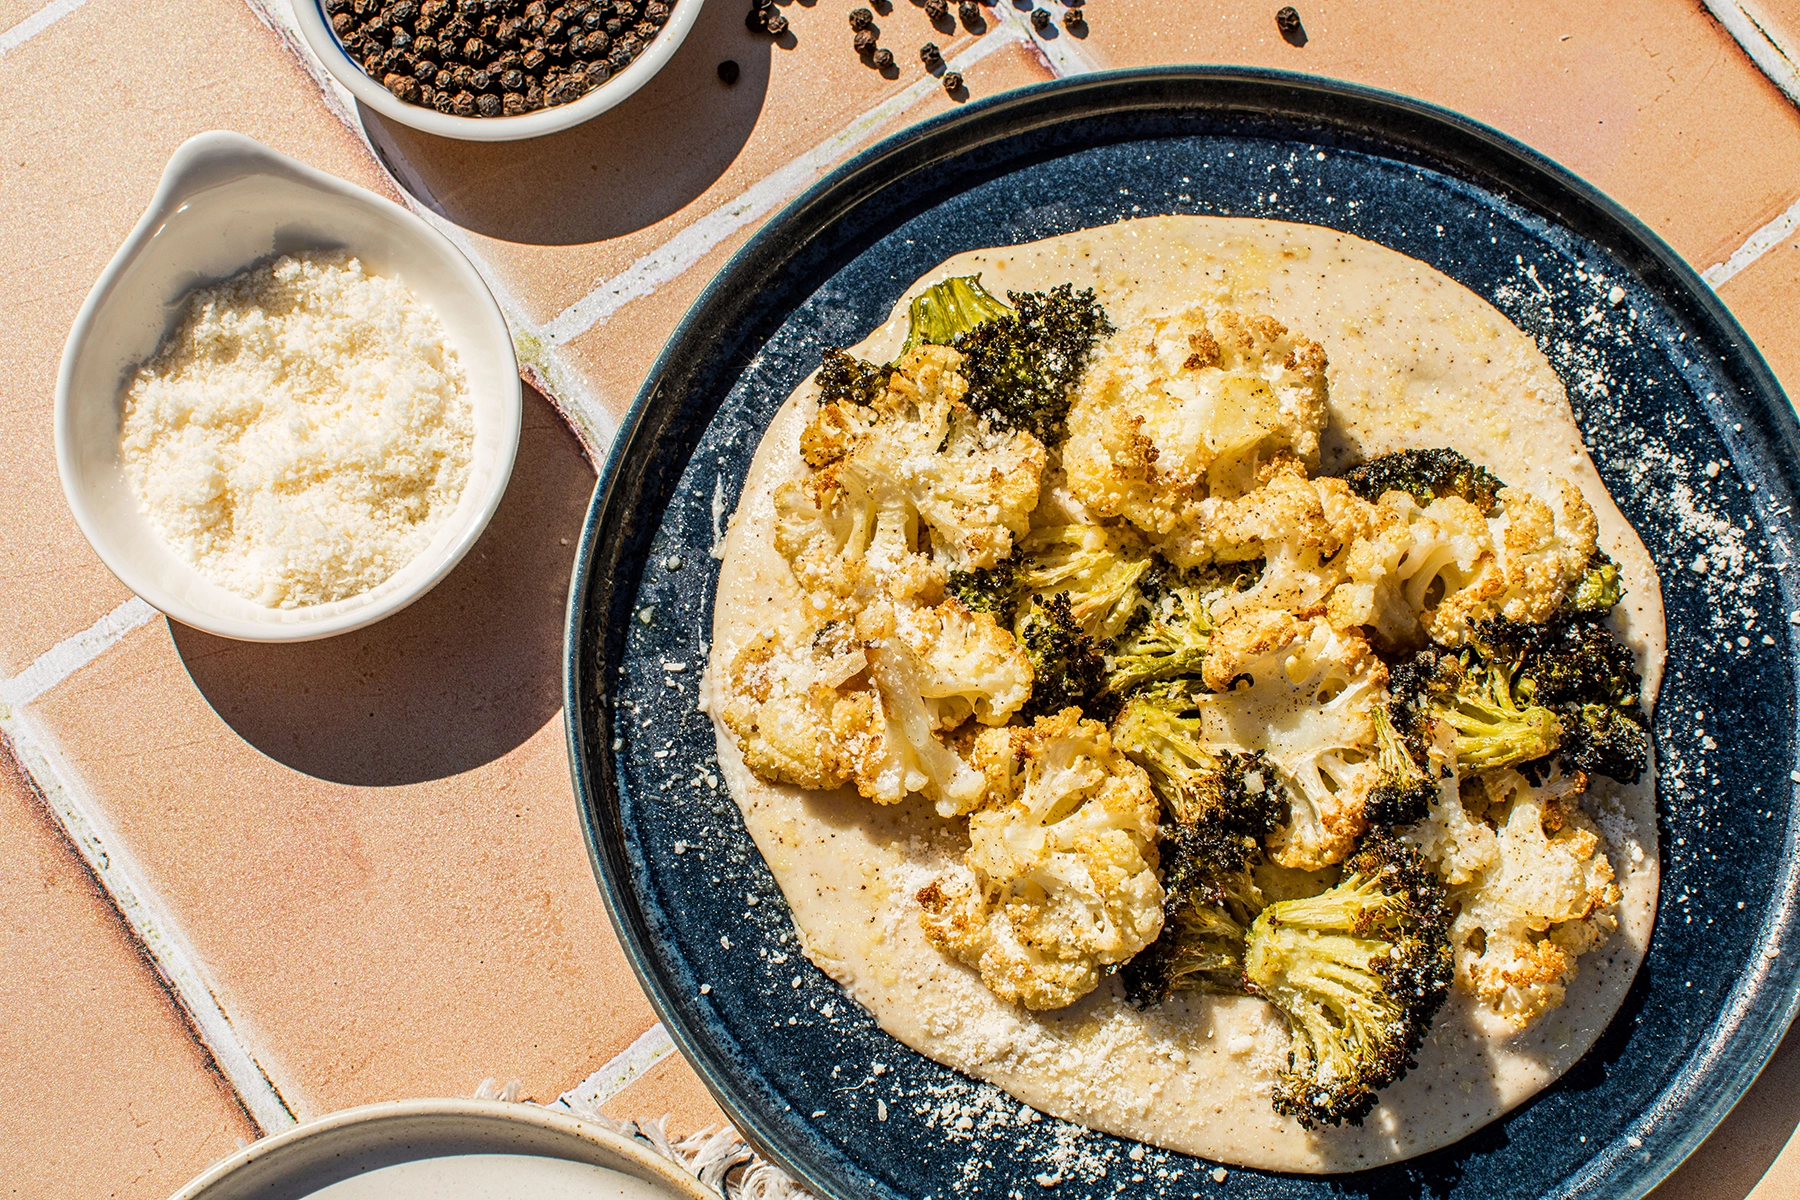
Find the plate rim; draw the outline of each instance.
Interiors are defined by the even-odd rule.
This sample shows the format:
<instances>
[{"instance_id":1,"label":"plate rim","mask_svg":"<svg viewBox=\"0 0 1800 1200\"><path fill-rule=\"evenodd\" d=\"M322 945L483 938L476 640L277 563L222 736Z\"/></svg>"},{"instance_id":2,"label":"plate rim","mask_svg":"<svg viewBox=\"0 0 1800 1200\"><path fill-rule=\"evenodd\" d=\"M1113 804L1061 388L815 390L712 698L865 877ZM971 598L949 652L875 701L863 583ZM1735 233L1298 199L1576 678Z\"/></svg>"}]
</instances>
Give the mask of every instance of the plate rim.
<instances>
[{"instance_id":1,"label":"plate rim","mask_svg":"<svg viewBox=\"0 0 1800 1200\"><path fill-rule=\"evenodd\" d=\"M849 1182L815 1170L812 1157L790 1154L779 1113L764 1114L734 1094L686 1024L679 1006L650 961L638 892L623 862L615 873L594 814L603 790L590 778L581 659L598 538L627 465L647 449L636 444L680 346L709 325L708 312L738 290L734 282L815 209L826 205L821 230L891 181L891 164L911 175L931 160L905 162L964 129L1044 105L1040 119L1002 129L988 139L951 145L939 160L1081 116L1171 108L1149 91L1159 84L1283 89L1355 101L1441 134L1458 135L1508 164L1510 176L1534 176L1586 207L1617 236L1605 244L1640 280L1652 267L1696 319L1724 336L1730 366L1746 378L1749 407L1764 423L1763 436L1790 452L1773 464L1791 490L1800 491L1800 416L1754 342L1711 287L1664 239L1618 202L1577 174L1509 135L1449 108L1387 90L1302 72L1231 65L1167 65L1098 71L1039 83L983 98L889 135L839 165L770 217L717 271L676 324L615 432L582 525L566 612L563 673L566 745L584 843L614 931L662 1024L740 1135L804 1186L830 1200L852 1200ZM1760 1075L1800 1011L1800 975L1790 975L1779 1004L1746 1036L1741 1023L1729 1036L1739 1052L1730 1070L1700 1097L1689 1086L1682 1106L1697 1115L1653 1153L1607 1173L1602 1194L1589 1178L1584 1194L1641 1200L1678 1168L1731 1112ZM1496 178L1454 175L1567 229L1569 224ZM1144 103L1079 112L1076 100L1099 93L1128 93L1147 88ZM1800 915L1789 905L1785 914L1773 908L1761 929L1776 934L1767 950L1796 932ZM1791 796L1781 858L1791 876L1797 869L1795 806ZM1400 140L1391 129L1371 128L1363 136L1393 145ZM1354 1178L1359 1172L1305 1176L1324 1180ZM1250 114L1280 112L1267 106L1236 110Z\"/></svg>"}]
</instances>

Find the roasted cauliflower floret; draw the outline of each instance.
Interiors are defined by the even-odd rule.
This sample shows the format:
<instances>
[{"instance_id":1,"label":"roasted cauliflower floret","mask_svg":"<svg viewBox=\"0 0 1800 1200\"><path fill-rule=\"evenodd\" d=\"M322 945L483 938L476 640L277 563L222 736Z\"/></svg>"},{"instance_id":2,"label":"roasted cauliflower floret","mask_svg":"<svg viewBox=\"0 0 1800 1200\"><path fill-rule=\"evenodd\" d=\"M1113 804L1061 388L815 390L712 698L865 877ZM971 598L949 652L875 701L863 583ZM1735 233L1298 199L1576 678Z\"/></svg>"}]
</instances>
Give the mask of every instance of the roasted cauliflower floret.
<instances>
[{"instance_id":1,"label":"roasted cauliflower floret","mask_svg":"<svg viewBox=\"0 0 1800 1200\"><path fill-rule=\"evenodd\" d=\"M915 791L933 800L946 815L967 811L980 802L985 784L982 775L947 740L949 732L973 717L989 725L1004 722L1030 698L1031 667L1018 643L986 614L975 614L953 599L931 607L875 600L851 620L834 621L813 632L763 634L739 652L727 672L721 714L752 770L765 779L810 788L830 788L853 782L861 794L880 803L895 803Z\"/></svg>"},{"instance_id":2,"label":"roasted cauliflower floret","mask_svg":"<svg viewBox=\"0 0 1800 1200\"><path fill-rule=\"evenodd\" d=\"M950 599L935 607L899 606L894 609L894 634L917 661L921 693L938 729L954 729L972 716L985 725L1000 725L1025 705L1031 694L1033 675L1029 659L1012 634L998 626L990 614L972 612L958 600Z\"/></svg>"},{"instance_id":3,"label":"roasted cauliflower floret","mask_svg":"<svg viewBox=\"0 0 1800 1200\"><path fill-rule=\"evenodd\" d=\"M888 377L884 391L867 407L847 400L824 404L801 434L801 451L810 465L859 477L866 490L887 505L898 504L927 527L935 557L946 567L964 570L991 566L1011 553L1014 538L1026 533L1047 457L1043 444L1029 432L998 428L963 402L968 384L957 371L963 357L950 347L925 345L902 356Z\"/></svg>"},{"instance_id":4,"label":"roasted cauliflower floret","mask_svg":"<svg viewBox=\"0 0 1800 1200\"><path fill-rule=\"evenodd\" d=\"M1407 835L1451 885L1450 898L1457 915L1451 931L1458 984L1478 997L1485 1007L1520 1030L1563 1002L1568 984L1575 978L1580 955L1604 943L1617 926L1616 906L1622 897L1596 827L1576 803L1587 782L1583 775L1557 776L1536 788L1516 771L1503 769L1464 783L1461 796L1447 795L1428 818Z\"/></svg>"},{"instance_id":5,"label":"roasted cauliflower floret","mask_svg":"<svg viewBox=\"0 0 1800 1200\"><path fill-rule=\"evenodd\" d=\"M1063 460L1073 494L1096 515L1126 518L1149 534L1167 534L1185 519L1193 505L1213 494L1236 496L1253 488L1258 464L1284 452L1316 467L1326 412L1325 354L1318 344L1292 334L1270 316L1191 310L1149 318L1117 332L1102 346L1070 412Z\"/></svg>"},{"instance_id":6,"label":"roasted cauliflower floret","mask_svg":"<svg viewBox=\"0 0 1800 1200\"><path fill-rule=\"evenodd\" d=\"M1541 623L1555 613L1571 590L1582 582L1597 549L1598 521L1590 505L1573 484L1557 479L1557 497L1551 505L1518 488L1504 488L1498 494L1503 513L1495 521L1502 588L1494 604L1494 613L1514 621Z\"/></svg>"},{"instance_id":7,"label":"roasted cauliflower floret","mask_svg":"<svg viewBox=\"0 0 1800 1200\"><path fill-rule=\"evenodd\" d=\"M782 483L772 496L775 513L774 543L798 581L809 617L819 623L854 615L869 598L879 596L932 603L943 595L945 572L930 557L915 551L918 525L913 511L893 489L879 486L843 461L803 478Z\"/></svg>"},{"instance_id":8,"label":"roasted cauliflower floret","mask_svg":"<svg viewBox=\"0 0 1800 1200\"><path fill-rule=\"evenodd\" d=\"M868 656L846 622L828 625L811 636L762 634L739 651L729 667L720 715L736 740L748 766L761 778L811 789L829 789L876 775L886 754L884 720L879 697L867 678Z\"/></svg>"},{"instance_id":9,"label":"roasted cauliflower floret","mask_svg":"<svg viewBox=\"0 0 1800 1200\"><path fill-rule=\"evenodd\" d=\"M1422 647L1429 633L1466 625L1469 610L1488 601L1495 559L1488 526L1478 507L1456 496L1440 498L1423 507L1406 491L1390 491L1380 498L1371 515L1369 535L1355 541L1342 561L1345 579L1329 596L1326 610L1336 628L1366 627L1386 650L1397 651Z\"/></svg>"},{"instance_id":10,"label":"roasted cauliflower floret","mask_svg":"<svg viewBox=\"0 0 1800 1200\"><path fill-rule=\"evenodd\" d=\"M1265 753L1289 799L1287 819L1268 839L1269 857L1282 866L1314 871L1342 861L1366 827L1364 805L1367 793L1379 780L1373 707L1382 700L1387 678L1385 667L1360 637L1338 633L1321 619L1300 620L1284 613L1263 613L1221 626L1211 641L1202 673L1208 686L1225 688L1193 697L1207 744L1224 749Z\"/></svg>"},{"instance_id":11,"label":"roasted cauliflower floret","mask_svg":"<svg viewBox=\"0 0 1800 1200\"><path fill-rule=\"evenodd\" d=\"M1197 503L1171 532L1153 540L1156 549L1179 567L1193 568L1262 560L1260 573L1248 587L1236 587L1213 604L1212 617L1221 623L1239 614L1259 610L1309 612L1324 605L1333 588L1343 581L1344 549L1369 532L1376 508L1350 491L1339 479L1308 479L1303 462L1284 454L1260 465L1257 488L1237 498L1213 496Z\"/></svg>"},{"instance_id":12,"label":"roasted cauliflower floret","mask_svg":"<svg viewBox=\"0 0 1800 1200\"><path fill-rule=\"evenodd\" d=\"M947 954L978 969L985 985L1000 997L1035 1010L1060 1008L1096 988L1102 969L1125 961L1154 941L1161 929L1165 895L1156 875L1158 805L1144 771L1115 750L1104 725L1070 708L1025 727L986 729L976 741L975 760L988 780L986 805L970 817L970 845L963 868L947 873L920 890L921 924L929 940Z\"/></svg>"},{"instance_id":13,"label":"roasted cauliflower floret","mask_svg":"<svg viewBox=\"0 0 1800 1200\"><path fill-rule=\"evenodd\" d=\"M1572 588L1582 583L1596 555L1597 520L1579 490L1560 480L1555 508L1518 487L1498 490L1498 513L1485 517L1478 506L1456 495L1440 497L1423 506L1407 491L1387 491L1375 505L1368 534L1354 542L1343 561L1344 580L1328 597L1328 613L1337 628L1367 627L1386 650L1417 649L1427 637L1443 645L1462 645L1477 622L1496 616L1527 622L1543 622L1556 612Z\"/></svg>"}]
</instances>

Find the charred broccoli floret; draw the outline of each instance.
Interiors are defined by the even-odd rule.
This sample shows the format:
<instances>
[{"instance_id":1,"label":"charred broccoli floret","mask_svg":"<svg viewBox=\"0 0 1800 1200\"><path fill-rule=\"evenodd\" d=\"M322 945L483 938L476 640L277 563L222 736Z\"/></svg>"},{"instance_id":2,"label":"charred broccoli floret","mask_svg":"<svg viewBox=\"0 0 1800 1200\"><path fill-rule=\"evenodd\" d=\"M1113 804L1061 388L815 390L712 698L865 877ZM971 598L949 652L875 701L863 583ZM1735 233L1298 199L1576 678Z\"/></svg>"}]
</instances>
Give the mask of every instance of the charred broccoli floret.
<instances>
[{"instance_id":1,"label":"charred broccoli floret","mask_svg":"<svg viewBox=\"0 0 1800 1200\"><path fill-rule=\"evenodd\" d=\"M1372 503L1389 491L1409 492L1423 507L1438 498L1455 495L1471 503L1485 515L1492 515L1498 504L1497 493L1506 485L1485 468L1476 465L1455 450L1445 449L1407 449L1380 456L1351 469L1343 477L1345 483L1360 497Z\"/></svg>"},{"instance_id":2,"label":"charred broccoli floret","mask_svg":"<svg viewBox=\"0 0 1800 1200\"><path fill-rule=\"evenodd\" d=\"M1001 427L1027 430L1052 447L1062 442L1073 389L1080 379L1096 342L1114 331L1092 289L1075 292L1069 283L1045 292L1007 294L1015 309L957 335L952 345L966 356L962 371L970 386L964 400Z\"/></svg>"},{"instance_id":3,"label":"charred broccoli floret","mask_svg":"<svg viewBox=\"0 0 1800 1200\"><path fill-rule=\"evenodd\" d=\"M1390 673L1391 711L1401 712L1405 721L1443 720L1453 728L1456 766L1465 772L1531 763L1556 751L1562 742L1562 728L1556 712L1531 700L1518 686L1520 660L1514 655L1476 640L1458 654L1425 651Z\"/></svg>"},{"instance_id":4,"label":"charred broccoli floret","mask_svg":"<svg viewBox=\"0 0 1800 1200\"><path fill-rule=\"evenodd\" d=\"M1177 585L1163 588L1144 620L1113 641L1112 666L1106 685L1108 692L1123 694L1148 683L1199 674L1215 628L1209 614L1210 595L1193 586Z\"/></svg>"},{"instance_id":5,"label":"charred broccoli floret","mask_svg":"<svg viewBox=\"0 0 1800 1200\"><path fill-rule=\"evenodd\" d=\"M1032 666L1034 678L1031 697L1023 712L1025 716L1052 715L1071 705L1093 714L1093 700L1101 693L1105 682L1105 660L1100 648L1073 617L1067 592L1047 596L1033 596L1015 628Z\"/></svg>"},{"instance_id":6,"label":"charred broccoli floret","mask_svg":"<svg viewBox=\"0 0 1800 1200\"><path fill-rule=\"evenodd\" d=\"M1152 788L1167 815L1163 853L1164 887L1172 893L1205 879L1244 869L1267 835L1285 815L1286 807L1274 770L1263 754L1213 749L1202 740L1202 722L1180 686L1135 695L1121 710L1113 729L1114 744L1148 773Z\"/></svg>"},{"instance_id":7,"label":"charred broccoli floret","mask_svg":"<svg viewBox=\"0 0 1800 1200\"><path fill-rule=\"evenodd\" d=\"M1567 607L1577 613L1605 614L1618 604L1623 594L1619 568L1615 562L1602 551L1596 550L1582 577L1570 591L1566 600Z\"/></svg>"},{"instance_id":8,"label":"charred broccoli floret","mask_svg":"<svg viewBox=\"0 0 1800 1200\"><path fill-rule=\"evenodd\" d=\"M1377 749L1376 758L1379 779L1365 799L1364 816L1371 826L1391 829L1419 821L1427 815L1440 790L1425 749L1417 707L1406 703L1390 702L1376 706L1373 713ZM1396 715L1404 730L1396 726Z\"/></svg>"},{"instance_id":9,"label":"charred broccoli floret","mask_svg":"<svg viewBox=\"0 0 1800 1200\"><path fill-rule=\"evenodd\" d=\"M1277 1078L1273 1106L1308 1127L1360 1122L1374 1108L1379 1090L1399 1080L1415 1063L1414 1057L1454 978L1444 888L1416 851L1393 837L1378 831L1367 834L1344 866L1342 882L1318 896L1272 903L1254 920L1245 942L1245 989L1269 1001L1285 1016L1293 1034L1287 1067Z\"/></svg>"},{"instance_id":10,"label":"charred broccoli floret","mask_svg":"<svg viewBox=\"0 0 1800 1200\"><path fill-rule=\"evenodd\" d=\"M1097 644L1105 643L1135 624L1161 585L1157 563L1137 535L1127 530L1087 524L1038 527L1020 543L1015 580L1021 593L1045 596L1056 593L1067 595L1074 619Z\"/></svg>"},{"instance_id":11,"label":"charred broccoli floret","mask_svg":"<svg viewBox=\"0 0 1800 1200\"><path fill-rule=\"evenodd\" d=\"M953 346L958 335L969 331L984 322L1010 316L1015 310L982 288L978 275L948 278L926 289L911 302L909 313L909 334L901 353L909 352L924 344Z\"/></svg>"},{"instance_id":12,"label":"charred broccoli floret","mask_svg":"<svg viewBox=\"0 0 1800 1200\"><path fill-rule=\"evenodd\" d=\"M1018 593L1016 581L1017 565L1013 560L1004 560L993 567L968 570L953 570L948 573L947 590L972 611L989 613L1003 627L1012 627L1018 604Z\"/></svg>"},{"instance_id":13,"label":"charred broccoli floret","mask_svg":"<svg viewBox=\"0 0 1800 1200\"><path fill-rule=\"evenodd\" d=\"M1127 1000L1140 1008L1154 1006L1178 991L1197 990L1240 994L1246 990L1244 971L1245 940L1250 926L1266 903L1249 872L1240 870L1204 879L1199 885L1168 892L1163 928L1156 941L1133 957L1121 971ZM1164 853L1166 862L1168 840L1165 832Z\"/></svg>"},{"instance_id":14,"label":"charred broccoli floret","mask_svg":"<svg viewBox=\"0 0 1800 1200\"><path fill-rule=\"evenodd\" d=\"M1546 707L1558 716L1562 731L1560 755L1564 768L1602 774L1624 782L1635 782L1649 763L1648 720L1641 705L1641 679L1632 653L1607 627L1603 613L1567 612L1541 626L1495 619L1478 624L1473 641L1488 655L1517 662L1517 693L1529 703Z\"/></svg>"},{"instance_id":15,"label":"charred broccoli floret","mask_svg":"<svg viewBox=\"0 0 1800 1200\"><path fill-rule=\"evenodd\" d=\"M846 403L867 407L884 393L893 366L876 364L856 357L839 348L828 348L823 352L822 363L817 375L821 406L832 403Z\"/></svg>"}]
</instances>

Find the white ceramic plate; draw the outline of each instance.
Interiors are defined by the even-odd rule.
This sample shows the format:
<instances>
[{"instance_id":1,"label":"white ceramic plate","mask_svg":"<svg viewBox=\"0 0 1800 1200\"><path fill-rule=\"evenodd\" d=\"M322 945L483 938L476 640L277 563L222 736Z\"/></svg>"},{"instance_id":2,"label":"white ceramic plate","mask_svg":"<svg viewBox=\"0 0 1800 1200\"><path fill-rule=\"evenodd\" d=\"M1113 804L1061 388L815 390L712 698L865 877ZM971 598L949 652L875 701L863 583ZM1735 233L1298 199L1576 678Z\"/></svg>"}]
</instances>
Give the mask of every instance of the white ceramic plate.
<instances>
[{"instance_id":1,"label":"white ceramic plate","mask_svg":"<svg viewBox=\"0 0 1800 1200\"><path fill-rule=\"evenodd\" d=\"M64 350L55 407L55 442L61 483L77 522L109 569L147 602L184 624L231 638L256 641L306 641L366 626L410 604L448 574L481 534L506 488L518 446L521 400L516 357L506 322L473 265L450 241L422 220L386 199L305 166L239 134L211 132L189 139L173 155L150 206L93 288L76 319ZM166 545L141 512L120 464L119 439L124 387L181 317L189 293L275 255L305 249L344 249L359 256L371 272L399 278L436 311L466 370L475 432L469 479L456 508L419 555L379 586L346 600L285 610L265 607L212 583Z\"/></svg>"},{"instance_id":2,"label":"white ceramic plate","mask_svg":"<svg viewBox=\"0 0 1800 1200\"><path fill-rule=\"evenodd\" d=\"M369 75L347 53L332 30L323 0L292 0L297 22L310 47L330 73L364 105L388 119L438 136L475 141L510 141L542 136L576 126L612 108L637 91L669 61L694 24L703 0L674 0L668 20L648 46L621 71L575 101L510 117L460 117L402 101Z\"/></svg>"},{"instance_id":3,"label":"white ceramic plate","mask_svg":"<svg viewBox=\"0 0 1800 1200\"><path fill-rule=\"evenodd\" d=\"M719 1200L691 1177L637 1143L580 1120L532 1105L492 1101L410 1100L351 1109L314 1120L248 1146L213 1166L177 1193L173 1200L616 1200Z\"/></svg>"}]
</instances>

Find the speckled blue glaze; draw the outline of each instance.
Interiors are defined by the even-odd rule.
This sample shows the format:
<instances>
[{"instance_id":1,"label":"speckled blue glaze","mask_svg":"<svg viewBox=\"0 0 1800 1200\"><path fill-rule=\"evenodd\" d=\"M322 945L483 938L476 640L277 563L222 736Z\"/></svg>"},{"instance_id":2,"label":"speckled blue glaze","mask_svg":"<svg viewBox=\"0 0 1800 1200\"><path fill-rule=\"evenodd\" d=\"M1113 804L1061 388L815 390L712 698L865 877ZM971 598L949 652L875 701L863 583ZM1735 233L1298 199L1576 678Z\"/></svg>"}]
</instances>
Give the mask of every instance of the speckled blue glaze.
<instances>
[{"instance_id":1,"label":"speckled blue glaze","mask_svg":"<svg viewBox=\"0 0 1800 1200\"><path fill-rule=\"evenodd\" d=\"M1795 663L1792 509L1800 429L1765 365L1711 292L1653 235L1585 185L1510 140L1460 117L1376 92L1279 73L1184 68L1069 80L979 103L887 142L842 168L770 224L724 270L679 328L622 430L588 519L571 595L566 681L572 766L595 869L626 948L668 1028L745 1133L824 1197L1407 1196L1642 1196L1728 1112L1772 1051L1795 1009ZM1669 618L1670 664L1656 716L1663 885L1653 945L1624 1006L1593 1050L1554 1087L1451 1148L1380 1170L1331 1178L1234 1170L1215 1183L1208 1163L1091 1133L1029 1111L894 1042L800 954L785 905L717 776L713 730L694 706L719 566L711 556L766 421L829 346L857 341L881 321L909 282L949 255L1161 212L1271 217L1344 229L1426 261L1484 296L1536 339L1565 381L1603 478L1658 562Z\"/></svg>"}]
</instances>

